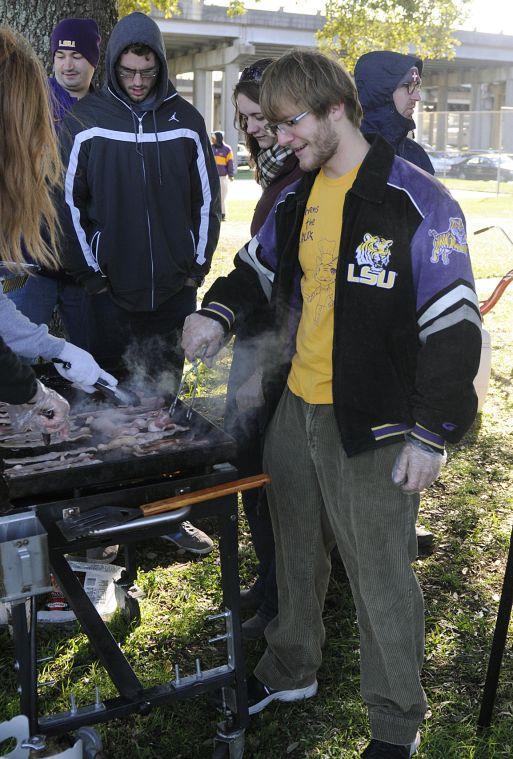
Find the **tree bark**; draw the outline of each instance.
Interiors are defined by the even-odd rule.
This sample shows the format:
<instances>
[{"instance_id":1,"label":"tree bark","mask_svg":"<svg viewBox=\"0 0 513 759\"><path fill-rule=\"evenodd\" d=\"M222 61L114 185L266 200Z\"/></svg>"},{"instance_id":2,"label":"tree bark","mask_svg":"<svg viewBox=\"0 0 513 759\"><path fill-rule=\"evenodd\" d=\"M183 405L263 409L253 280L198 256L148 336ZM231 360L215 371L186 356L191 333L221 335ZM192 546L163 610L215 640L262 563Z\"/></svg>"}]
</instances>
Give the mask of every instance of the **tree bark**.
<instances>
[{"instance_id":1,"label":"tree bark","mask_svg":"<svg viewBox=\"0 0 513 759\"><path fill-rule=\"evenodd\" d=\"M46 68L50 74L52 69L52 62L50 54L50 35L55 25L60 21L68 17L85 18L93 18L98 24L102 38L101 47L102 54L97 72L102 72L103 66L104 50L111 31L117 20L116 0L15 0L0 0L0 15L1 23L10 26L25 36L30 42Z\"/></svg>"}]
</instances>

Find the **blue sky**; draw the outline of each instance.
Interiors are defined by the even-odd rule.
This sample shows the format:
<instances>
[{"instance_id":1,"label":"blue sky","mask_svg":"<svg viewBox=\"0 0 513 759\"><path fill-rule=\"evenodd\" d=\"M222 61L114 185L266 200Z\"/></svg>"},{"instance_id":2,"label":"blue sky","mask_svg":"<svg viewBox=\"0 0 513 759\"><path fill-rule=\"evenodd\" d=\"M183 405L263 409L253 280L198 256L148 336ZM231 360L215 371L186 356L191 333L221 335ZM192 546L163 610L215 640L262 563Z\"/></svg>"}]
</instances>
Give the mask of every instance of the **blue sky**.
<instances>
[{"instance_id":1,"label":"blue sky","mask_svg":"<svg viewBox=\"0 0 513 759\"><path fill-rule=\"evenodd\" d=\"M470 29L487 32L501 32L513 35L513 0L472 0L469 4L469 15L467 20L461 24L461 28ZM321 0L311 0L307 3L308 9L306 11L304 0L262 0L257 3L252 0L245 0L247 7L273 10L277 10L282 6L286 11L307 12L315 12L319 9L323 10L325 3ZM222 0L205 0L214 4L224 4Z\"/></svg>"}]
</instances>

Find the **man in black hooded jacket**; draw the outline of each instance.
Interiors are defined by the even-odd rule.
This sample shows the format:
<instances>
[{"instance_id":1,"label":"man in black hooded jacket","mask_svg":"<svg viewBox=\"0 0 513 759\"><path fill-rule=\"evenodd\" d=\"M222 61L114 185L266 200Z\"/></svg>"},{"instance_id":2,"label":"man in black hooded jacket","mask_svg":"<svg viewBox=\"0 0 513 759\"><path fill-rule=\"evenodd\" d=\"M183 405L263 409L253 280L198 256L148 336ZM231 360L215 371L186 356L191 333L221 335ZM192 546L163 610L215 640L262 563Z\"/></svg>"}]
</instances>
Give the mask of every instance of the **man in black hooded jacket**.
<instances>
[{"instance_id":1,"label":"man in black hooded jacket","mask_svg":"<svg viewBox=\"0 0 513 759\"><path fill-rule=\"evenodd\" d=\"M356 63L354 74L358 95L363 111L361 130L364 135L380 134L394 147L396 154L434 175L435 171L427 154L423 147L406 135L415 130L416 125L412 117L416 104L421 98L420 92L423 63L420 58L391 51L372 51L361 56Z\"/></svg>"},{"instance_id":2,"label":"man in black hooded jacket","mask_svg":"<svg viewBox=\"0 0 513 759\"><path fill-rule=\"evenodd\" d=\"M196 310L196 292L208 271L220 230L220 197L218 173L203 118L193 106L180 96L169 79L163 38L154 20L137 11L120 20L113 29L106 51L106 82L102 89L85 97L62 123L61 141L65 173L63 226L66 237L67 270L92 294L91 310L90 352L116 373L122 368L141 367L156 378L162 371L171 371L176 387L184 365L179 337L185 317ZM186 521L177 533L165 537L181 548L195 554L207 554L214 546L209 537ZM166 375L166 389L173 390Z\"/></svg>"},{"instance_id":3,"label":"man in black hooded jacket","mask_svg":"<svg viewBox=\"0 0 513 759\"><path fill-rule=\"evenodd\" d=\"M155 21L138 11L121 19L113 29L106 51L106 82L102 89L85 97L63 123L61 135L63 158L66 167L64 228L67 238L67 269L94 297L92 309L100 342L90 346L91 353L113 369L118 367L128 346L137 344L140 359L157 369L173 368L178 376L183 363L176 336L186 316L196 309L196 290L209 269L220 230L219 179L203 118L177 91L169 79L163 38Z\"/></svg>"}]
</instances>

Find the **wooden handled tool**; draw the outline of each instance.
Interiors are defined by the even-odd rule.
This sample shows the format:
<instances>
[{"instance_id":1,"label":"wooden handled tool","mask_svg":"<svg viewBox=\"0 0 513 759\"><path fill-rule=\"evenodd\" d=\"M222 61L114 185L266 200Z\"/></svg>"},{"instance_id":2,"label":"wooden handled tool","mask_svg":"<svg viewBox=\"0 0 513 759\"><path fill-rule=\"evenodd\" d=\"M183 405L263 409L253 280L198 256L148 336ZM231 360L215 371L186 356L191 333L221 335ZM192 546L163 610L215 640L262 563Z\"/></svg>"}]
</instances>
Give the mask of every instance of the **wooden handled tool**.
<instances>
[{"instance_id":1,"label":"wooden handled tool","mask_svg":"<svg viewBox=\"0 0 513 759\"><path fill-rule=\"evenodd\" d=\"M148 516L169 511L193 504L215 499L221 497L238 492L260 487L270 482L270 477L266 474L260 474L230 482L225 483L172 497L141 506L140 509L144 516Z\"/></svg>"},{"instance_id":2,"label":"wooden handled tool","mask_svg":"<svg viewBox=\"0 0 513 759\"><path fill-rule=\"evenodd\" d=\"M260 487L271 481L266 473L249 477L161 500L137 507L101 506L79 514L66 517L56 523L64 536L69 541L86 536L122 533L131 530L135 530L148 526L152 516L155 522L161 521L162 517L155 516L180 509L193 504L215 499L244 490Z\"/></svg>"}]
</instances>

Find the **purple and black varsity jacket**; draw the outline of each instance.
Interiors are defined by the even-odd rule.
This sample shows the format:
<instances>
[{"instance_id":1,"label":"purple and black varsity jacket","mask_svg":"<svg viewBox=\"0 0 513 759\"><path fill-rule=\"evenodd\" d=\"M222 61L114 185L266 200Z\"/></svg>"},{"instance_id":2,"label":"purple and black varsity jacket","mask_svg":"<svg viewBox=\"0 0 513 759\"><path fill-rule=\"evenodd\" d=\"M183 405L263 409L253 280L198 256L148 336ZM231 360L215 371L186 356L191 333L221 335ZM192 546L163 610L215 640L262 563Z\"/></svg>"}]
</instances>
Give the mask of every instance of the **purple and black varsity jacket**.
<instances>
[{"instance_id":1,"label":"purple and black varsity jacket","mask_svg":"<svg viewBox=\"0 0 513 759\"><path fill-rule=\"evenodd\" d=\"M440 451L447 442L457 442L470 426L476 414L477 402L473 381L479 366L481 343L481 321L468 250L463 212L445 187L427 173L395 155L393 149L382 137L376 137L345 200L335 288L333 358L333 388L334 408L343 446L349 456L402 439L406 431ZM271 412L286 382L295 346L295 337L302 309L300 286L302 273L298 257L299 239L305 207L317 172L311 172L284 190L260 231L237 255L234 270L226 277L217 279L204 298L201 314L218 320L229 332L240 319L248 319L266 298L271 301L275 341L266 336L269 347L263 386Z\"/></svg>"}]
</instances>

